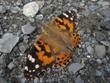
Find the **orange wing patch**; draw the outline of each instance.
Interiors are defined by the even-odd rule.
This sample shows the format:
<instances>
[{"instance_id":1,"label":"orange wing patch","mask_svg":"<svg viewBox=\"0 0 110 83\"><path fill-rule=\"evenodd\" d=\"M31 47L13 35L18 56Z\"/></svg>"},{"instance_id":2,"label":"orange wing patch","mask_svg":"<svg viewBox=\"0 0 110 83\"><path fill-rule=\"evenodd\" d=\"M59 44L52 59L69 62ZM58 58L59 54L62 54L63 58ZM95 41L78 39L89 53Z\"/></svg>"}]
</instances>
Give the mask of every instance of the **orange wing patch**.
<instances>
[{"instance_id":1,"label":"orange wing patch","mask_svg":"<svg viewBox=\"0 0 110 83\"><path fill-rule=\"evenodd\" d=\"M38 37L34 43L32 47L29 52L24 72L24 76L29 80L36 78L34 77L39 77L44 75L45 71L45 70L52 69L54 67L56 68L63 67L68 64L71 60L72 58L72 54L70 50L71 48L71 50L78 46L80 42L80 35L79 37L78 32L75 31L75 25L77 18L77 16L75 12L73 11L68 11L58 16L54 19L47 25L43 24L42 31L42 32Z\"/></svg>"}]
</instances>

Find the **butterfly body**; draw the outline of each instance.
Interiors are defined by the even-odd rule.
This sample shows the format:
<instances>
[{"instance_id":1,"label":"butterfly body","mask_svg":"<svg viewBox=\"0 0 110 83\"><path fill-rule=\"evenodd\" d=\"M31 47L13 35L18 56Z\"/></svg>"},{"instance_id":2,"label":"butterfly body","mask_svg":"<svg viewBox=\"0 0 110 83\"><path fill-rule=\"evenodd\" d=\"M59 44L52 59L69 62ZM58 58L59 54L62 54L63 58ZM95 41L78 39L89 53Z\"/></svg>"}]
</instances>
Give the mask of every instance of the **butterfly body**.
<instances>
[{"instance_id":1,"label":"butterfly body","mask_svg":"<svg viewBox=\"0 0 110 83\"><path fill-rule=\"evenodd\" d=\"M43 24L42 28L42 32L35 41L31 49L30 50L30 54L29 52L28 56L24 72L24 76L28 79L33 79L33 78L42 76L43 72L54 67L58 68L61 67L62 67L68 64L68 63L72 58L72 54L70 50L68 49L73 49L77 46L79 45L80 39L79 35L78 34L74 29L75 27L76 13L73 11L68 11L58 16L49 23L48 25L44 24Z\"/></svg>"}]
</instances>

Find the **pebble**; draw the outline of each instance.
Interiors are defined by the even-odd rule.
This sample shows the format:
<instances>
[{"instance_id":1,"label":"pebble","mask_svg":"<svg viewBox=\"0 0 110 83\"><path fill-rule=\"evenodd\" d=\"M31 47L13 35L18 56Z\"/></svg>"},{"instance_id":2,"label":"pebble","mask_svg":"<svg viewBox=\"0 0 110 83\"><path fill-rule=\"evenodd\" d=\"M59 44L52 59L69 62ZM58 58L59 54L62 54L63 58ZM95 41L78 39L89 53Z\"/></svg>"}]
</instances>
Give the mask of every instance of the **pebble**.
<instances>
[{"instance_id":1,"label":"pebble","mask_svg":"<svg viewBox=\"0 0 110 83\"><path fill-rule=\"evenodd\" d=\"M95 37L97 41L101 41L105 39L106 38L106 34L103 33L99 31L95 32Z\"/></svg>"},{"instance_id":2,"label":"pebble","mask_svg":"<svg viewBox=\"0 0 110 83\"><path fill-rule=\"evenodd\" d=\"M11 70L17 66L12 62L10 62L8 66L9 69Z\"/></svg>"},{"instance_id":3,"label":"pebble","mask_svg":"<svg viewBox=\"0 0 110 83\"><path fill-rule=\"evenodd\" d=\"M110 46L108 46L107 53L110 54Z\"/></svg>"},{"instance_id":4,"label":"pebble","mask_svg":"<svg viewBox=\"0 0 110 83\"><path fill-rule=\"evenodd\" d=\"M5 72L2 68L0 71L0 77L1 77L5 76Z\"/></svg>"},{"instance_id":5,"label":"pebble","mask_svg":"<svg viewBox=\"0 0 110 83\"><path fill-rule=\"evenodd\" d=\"M68 71L74 73L74 74L82 68L85 66L79 63L74 63L68 66Z\"/></svg>"},{"instance_id":6,"label":"pebble","mask_svg":"<svg viewBox=\"0 0 110 83\"><path fill-rule=\"evenodd\" d=\"M32 33L35 29L36 27L31 26L30 23L26 23L28 24L21 26L21 31L22 29L23 34L28 34Z\"/></svg>"},{"instance_id":7,"label":"pebble","mask_svg":"<svg viewBox=\"0 0 110 83\"><path fill-rule=\"evenodd\" d=\"M10 83L8 82L4 79L0 77L0 83Z\"/></svg>"},{"instance_id":8,"label":"pebble","mask_svg":"<svg viewBox=\"0 0 110 83\"><path fill-rule=\"evenodd\" d=\"M84 79L83 81L79 75L76 79L75 77L75 83L84 83Z\"/></svg>"},{"instance_id":9,"label":"pebble","mask_svg":"<svg viewBox=\"0 0 110 83\"><path fill-rule=\"evenodd\" d=\"M100 22L100 26L105 29L110 30L110 9L107 14L105 16Z\"/></svg>"},{"instance_id":10,"label":"pebble","mask_svg":"<svg viewBox=\"0 0 110 83\"><path fill-rule=\"evenodd\" d=\"M20 51L23 53L25 52L27 48L29 48L27 43L20 43L19 46Z\"/></svg>"},{"instance_id":11,"label":"pebble","mask_svg":"<svg viewBox=\"0 0 110 83\"><path fill-rule=\"evenodd\" d=\"M55 7L52 5L48 5L48 6L41 9L40 12L43 14L51 14L53 11Z\"/></svg>"},{"instance_id":12,"label":"pebble","mask_svg":"<svg viewBox=\"0 0 110 83\"><path fill-rule=\"evenodd\" d=\"M43 15L42 14L38 14L37 16L36 14L36 19L38 20L42 20L43 19Z\"/></svg>"},{"instance_id":13,"label":"pebble","mask_svg":"<svg viewBox=\"0 0 110 83\"><path fill-rule=\"evenodd\" d=\"M4 34L2 38L0 40L0 51L6 53L10 53L13 48L17 43L19 41L19 37L16 36L10 33L5 33L7 34Z\"/></svg>"},{"instance_id":14,"label":"pebble","mask_svg":"<svg viewBox=\"0 0 110 83\"><path fill-rule=\"evenodd\" d=\"M0 13L5 13L6 12L6 8L2 5L0 5Z\"/></svg>"},{"instance_id":15,"label":"pebble","mask_svg":"<svg viewBox=\"0 0 110 83\"><path fill-rule=\"evenodd\" d=\"M97 76L101 76L102 74L103 73L97 70L96 71L95 75Z\"/></svg>"},{"instance_id":16,"label":"pebble","mask_svg":"<svg viewBox=\"0 0 110 83\"><path fill-rule=\"evenodd\" d=\"M34 1L29 3L28 3L23 6L23 14L26 16L30 17L34 17L37 13L39 10L40 9L43 7L44 3L44 1Z\"/></svg>"},{"instance_id":17,"label":"pebble","mask_svg":"<svg viewBox=\"0 0 110 83\"><path fill-rule=\"evenodd\" d=\"M99 0L97 3L100 5L105 6L109 5L109 2L104 0Z\"/></svg>"},{"instance_id":18,"label":"pebble","mask_svg":"<svg viewBox=\"0 0 110 83\"><path fill-rule=\"evenodd\" d=\"M30 17L34 17L39 10L39 4L34 1L29 3L28 3L23 6L23 13L24 15L29 17L30 15Z\"/></svg>"},{"instance_id":19,"label":"pebble","mask_svg":"<svg viewBox=\"0 0 110 83\"><path fill-rule=\"evenodd\" d=\"M34 83L39 83L39 79L37 78L35 78L34 81Z\"/></svg>"},{"instance_id":20,"label":"pebble","mask_svg":"<svg viewBox=\"0 0 110 83\"><path fill-rule=\"evenodd\" d=\"M110 42L108 41L101 41L99 42L106 46L110 46Z\"/></svg>"},{"instance_id":21,"label":"pebble","mask_svg":"<svg viewBox=\"0 0 110 83\"><path fill-rule=\"evenodd\" d=\"M103 58L106 52L105 46L103 45L96 45L95 48L95 53L99 58Z\"/></svg>"},{"instance_id":22,"label":"pebble","mask_svg":"<svg viewBox=\"0 0 110 83\"><path fill-rule=\"evenodd\" d=\"M16 6L17 7L11 7L11 12L13 13L17 13L22 10L20 7Z\"/></svg>"},{"instance_id":23,"label":"pebble","mask_svg":"<svg viewBox=\"0 0 110 83\"><path fill-rule=\"evenodd\" d=\"M94 49L89 45L88 47L87 45L87 49L88 53L93 54L94 53Z\"/></svg>"},{"instance_id":24,"label":"pebble","mask_svg":"<svg viewBox=\"0 0 110 83\"><path fill-rule=\"evenodd\" d=\"M102 60L100 59L95 60L100 64L102 63Z\"/></svg>"}]
</instances>

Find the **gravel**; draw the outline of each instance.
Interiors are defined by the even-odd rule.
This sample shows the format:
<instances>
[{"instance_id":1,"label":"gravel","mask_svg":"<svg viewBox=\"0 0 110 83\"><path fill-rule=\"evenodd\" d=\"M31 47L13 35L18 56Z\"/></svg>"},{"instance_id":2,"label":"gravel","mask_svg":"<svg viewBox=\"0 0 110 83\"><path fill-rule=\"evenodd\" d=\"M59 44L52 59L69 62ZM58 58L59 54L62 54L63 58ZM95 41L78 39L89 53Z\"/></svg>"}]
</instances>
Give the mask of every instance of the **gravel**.
<instances>
[{"instance_id":1,"label":"gravel","mask_svg":"<svg viewBox=\"0 0 110 83\"><path fill-rule=\"evenodd\" d=\"M78 18L78 24L75 29L79 33L81 38L81 42L79 48L75 49L72 54L73 54L73 58L70 64L63 68L53 70L50 72L46 72L42 78L38 79L37 78L33 81L30 81L30 83L40 83L38 82L45 83L110 83L110 30L110 1L108 0L34 0L36 1L28 0L1 0L0 3L0 83L27 83L27 80L24 78L23 69L25 65L26 58L30 49L32 44L36 38L41 33L41 29L42 23L48 24L53 18L65 11L74 9L77 10Z\"/></svg>"}]
</instances>

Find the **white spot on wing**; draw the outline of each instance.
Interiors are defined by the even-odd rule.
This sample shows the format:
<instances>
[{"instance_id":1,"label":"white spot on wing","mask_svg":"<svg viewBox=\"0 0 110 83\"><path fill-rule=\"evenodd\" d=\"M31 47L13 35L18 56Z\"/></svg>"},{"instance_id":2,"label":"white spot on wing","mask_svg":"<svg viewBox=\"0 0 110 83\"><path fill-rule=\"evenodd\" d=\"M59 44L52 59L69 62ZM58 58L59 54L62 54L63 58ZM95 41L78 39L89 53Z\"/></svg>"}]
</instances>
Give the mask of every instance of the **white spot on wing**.
<instances>
[{"instance_id":1,"label":"white spot on wing","mask_svg":"<svg viewBox=\"0 0 110 83\"><path fill-rule=\"evenodd\" d=\"M69 19L73 21L73 18L72 17Z\"/></svg>"},{"instance_id":2,"label":"white spot on wing","mask_svg":"<svg viewBox=\"0 0 110 83\"><path fill-rule=\"evenodd\" d=\"M35 61L35 59L33 57L31 61L33 64Z\"/></svg>"},{"instance_id":3,"label":"white spot on wing","mask_svg":"<svg viewBox=\"0 0 110 83\"><path fill-rule=\"evenodd\" d=\"M70 13L71 13L71 11L67 11Z\"/></svg>"},{"instance_id":4,"label":"white spot on wing","mask_svg":"<svg viewBox=\"0 0 110 83\"><path fill-rule=\"evenodd\" d=\"M35 68L38 69L39 67L38 63L37 65L36 63Z\"/></svg>"},{"instance_id":5,"label":"white spot on wing","mask_svg":"<svg viewBox=\"0 0 110 83\"><path fill-rule=\"evenodd\" d=\"M24 69L28 71L28 67L26 65Z\"/></svg>"},{"instance_id":6,"label":"white spot on wing","mask_svg":"<svg viewBox=\"0 0 110 83\"><path fill-rule=\"evenodd\" d=\"M31 70L28 71L31 72Z\"/></svg>"},{"instance_id":7,"label":"white spot on wing","mask_svg":"<svg viewBox=\"0 0 110 83\"><path fill-rule=\"evenodd\" d=\"M63 13L64 16L68 18L68 15L65 13Z\"/></svg>"},{"instance_id":8,"label":"white spot on wing","mask_svg":"<svg viewBox=\"0 0 110 83\"><path fill-rule=\"evenodd\" d=\"M35 72L35 70L32 71Z\"/></svg>"}]
</instances>

